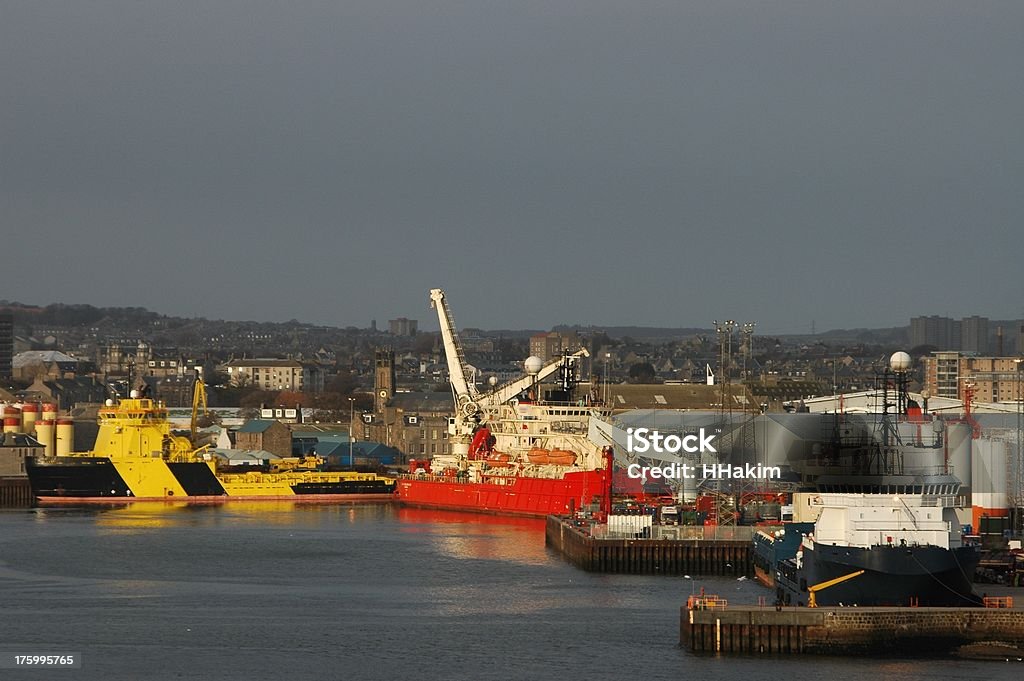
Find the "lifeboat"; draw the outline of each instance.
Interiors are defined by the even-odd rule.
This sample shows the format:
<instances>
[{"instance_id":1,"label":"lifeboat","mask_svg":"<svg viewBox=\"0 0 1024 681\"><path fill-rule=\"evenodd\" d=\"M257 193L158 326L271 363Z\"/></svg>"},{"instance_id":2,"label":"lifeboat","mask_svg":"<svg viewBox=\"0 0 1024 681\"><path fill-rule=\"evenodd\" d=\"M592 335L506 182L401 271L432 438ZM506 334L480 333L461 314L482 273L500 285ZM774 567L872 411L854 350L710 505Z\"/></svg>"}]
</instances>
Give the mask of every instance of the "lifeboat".
<instances>
[{"instance_id":1,"label":"lifeboat","mask_svg":"<svg viewBox=\"0 0 1024 681\"><path fill-rule=\"evenodd\" d=\"M486 462L492 467L508 467L512 466L509 455L502 452L494 451L486 458Z\"/></svg>"},{"instance_id":2,"label":"lifeboat","mask_svg":"<svg viewBox=\"0 0 1024 681\"><path fill-rule=\"evenodd\" d=\"M546 449L538 447L533 447L526 453L531 464L546 464L550 463L550 451Z\"/></svg>"},{"instance_id":3,"label":"lifeboat","mask_svg":"<svg viewBox=\"0 0 1024 681\"><path fill-rule=\"evenodd\" d=\"M549 454L549 463L559 465L571 466L576 463L577 454L569 450L557 449L552 449Z\"/></svg>"}]
</instances>

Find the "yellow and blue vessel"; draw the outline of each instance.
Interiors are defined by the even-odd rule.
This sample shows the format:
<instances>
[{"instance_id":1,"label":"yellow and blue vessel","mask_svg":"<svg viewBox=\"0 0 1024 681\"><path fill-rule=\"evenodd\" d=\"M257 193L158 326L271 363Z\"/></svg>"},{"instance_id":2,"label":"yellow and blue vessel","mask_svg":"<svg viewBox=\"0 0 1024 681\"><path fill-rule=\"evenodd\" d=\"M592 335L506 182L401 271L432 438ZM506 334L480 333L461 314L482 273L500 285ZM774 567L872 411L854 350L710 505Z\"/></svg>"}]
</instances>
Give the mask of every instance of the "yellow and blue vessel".
<instances>
[{"instance_id":1,"label":"yellow and blue vessel","mask_svg":"<svg viewBox=\"0 0 1024 681\"><path fill-rule=\"evenodd\" d=\"M99 429L93 451L80 454L34 457L27 460L26 471L37 503L45 505L58 504L117 503L128 501L181 501L214 503L232 500L279 500L324 502L387 499L395 492L395 480L375 473L321 470L317 459L310 457L270 468L250 469L240 472L219 469L218 459L204 448L194 448L190 439L171 433L166 406L152 399L134 397L108 403L99 413Z\"/></svg>"}]
</instances>

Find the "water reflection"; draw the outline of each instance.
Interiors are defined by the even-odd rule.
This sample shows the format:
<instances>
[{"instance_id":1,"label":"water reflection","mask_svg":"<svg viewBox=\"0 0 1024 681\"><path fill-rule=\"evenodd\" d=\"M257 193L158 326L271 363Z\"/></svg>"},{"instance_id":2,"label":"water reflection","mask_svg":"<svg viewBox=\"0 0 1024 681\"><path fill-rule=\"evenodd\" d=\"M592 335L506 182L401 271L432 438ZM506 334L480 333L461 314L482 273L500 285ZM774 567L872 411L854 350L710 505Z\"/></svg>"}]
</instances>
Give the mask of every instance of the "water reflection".
<instances>
[{"instance_id":1,"label":"water reflection","mask_svg":"<svg viewBox=\"0 0 1024 681\"><path fill-rule=\"evenodd\" d=\"M427 533L433 535L435 547L443 555L459 559L504 561L527 565L546 565L552 560L545 549L544 536L545 521L541 519L499 516L410 508L397 508L397 518L402 532Z\"/></svg>"},{"instance_id":2,"label":"water reflection","mask_svg":"<svg viewBox=\"0 0 1024 681\"><path fill-rule=\"evenodd\" d=\"M126 532L178 527L225 525L298 526L312 527L335 522L355 523L370 518L388 517L393 514L393 504L362 501L358 503L322 504L274 500L276 501L235 501L228 503L163 502L132 503L98 506L43 507L31 510L37 522L60 522L75 518L90 518L101 531Z\"/></svg>"}]
</instances>

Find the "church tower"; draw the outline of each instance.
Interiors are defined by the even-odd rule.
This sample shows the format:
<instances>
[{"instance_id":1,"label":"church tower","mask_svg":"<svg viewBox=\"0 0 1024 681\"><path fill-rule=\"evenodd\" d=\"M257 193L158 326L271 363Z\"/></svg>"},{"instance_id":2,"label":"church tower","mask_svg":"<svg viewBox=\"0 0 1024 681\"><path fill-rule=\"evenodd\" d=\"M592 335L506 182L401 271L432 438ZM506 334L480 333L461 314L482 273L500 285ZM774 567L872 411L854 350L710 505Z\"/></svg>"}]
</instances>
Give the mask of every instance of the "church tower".
<instances>
[{"instance_id":1,"label":"church tower","mask_svg":"<svg viewBox=\"0 0 1024 681\"><path fill-rule=\"evenodd\" d=\"M396 381L395 374L395 354L393 349L389 348L375 350L375 367L374 398L375 412L381 415L394 394Z\"/></svg>"}]
</instances>

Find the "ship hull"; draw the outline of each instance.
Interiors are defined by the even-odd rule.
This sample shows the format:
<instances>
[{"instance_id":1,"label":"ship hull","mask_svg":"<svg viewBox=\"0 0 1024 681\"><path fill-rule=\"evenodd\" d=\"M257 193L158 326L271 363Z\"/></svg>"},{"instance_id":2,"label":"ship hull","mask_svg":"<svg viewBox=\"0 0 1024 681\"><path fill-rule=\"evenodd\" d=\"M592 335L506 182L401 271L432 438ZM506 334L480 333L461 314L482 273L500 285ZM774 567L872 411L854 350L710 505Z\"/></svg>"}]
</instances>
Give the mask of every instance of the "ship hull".
<instances>
[{"instance_id":1,"label":"ship hull","mask_svg":"<svg viewBox=\"0 0 1024 681\"><path fill-rule=\"evenodd\" d=\"M236 500L327 502L392 499L395 487L394 480L375 476L317 473L264 474L218 477L207 463L201 461L177 463L154 459L113 460L103 457L60 457L41 461L29 460L26 470L37 505L117 504L129 502L162 502L221 503Z\"/></svg>"},{"instance_id":2,"label":"ship hull","mask_svg":"<svg viewBox=\"0 0 1024 681\"><path fill-rule=\"evenodd\" d=\"M776 572L775 584L778 595L786 605L806 605L808 598L807 585L820 584L862 570L863 574L818 591L816 600L818 606L899 606L916 605L928 607L978 607L982 601L973 593L971 580L981 555L976 547L969 546L947 549L937 546L876 546L869 548L815 545L813 549L804 548L800 567L796 569L796 559L783 561Z\"/></svg>"},{"instance_id":3,"label":"ship hull","mask_svg":"<svg viewBox=\"0 0 1024 681\"><path fill-rule=\"evenodd\" d=\"M606 482L603 471L568 472L562 478L537 478L521 476L495 477L483 482L474 483L443 477L414 477L399 479L397 486L397 498L403 505L429 508L532 517L569 514L588 504L604 493Z\"/></svg>"},{"instance_id":4,"label":"ship hull","mask_svg":"<svg viewBox=\"0 0 1024 681\"><path fill-rule=\"evenodd\" d=\"M754 534L753 541L752 561L754 570L754 576L757 581L768 588L775 588L775 566L781 561L794 556L804 534L813 533L814 523L789 523L781 526L769 526Z\"/></svg>"}]
</instances>

